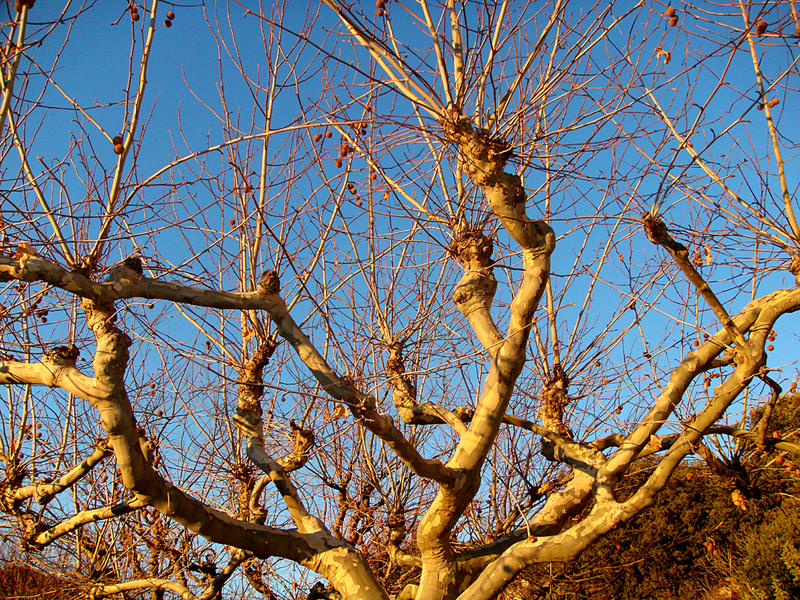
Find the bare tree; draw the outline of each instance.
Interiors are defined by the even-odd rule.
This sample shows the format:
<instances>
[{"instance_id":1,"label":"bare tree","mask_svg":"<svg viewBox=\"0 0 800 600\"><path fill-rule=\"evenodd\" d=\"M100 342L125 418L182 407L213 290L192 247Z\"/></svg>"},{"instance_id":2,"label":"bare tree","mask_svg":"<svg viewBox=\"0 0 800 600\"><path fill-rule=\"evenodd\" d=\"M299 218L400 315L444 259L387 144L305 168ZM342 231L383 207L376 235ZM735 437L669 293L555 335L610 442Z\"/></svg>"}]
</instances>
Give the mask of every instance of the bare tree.
<instances>
[{"instance_id":1,"label":"bare tree","mask_svg":"<svg viewBox=\"0 0 800 600\"><path fill-rule=\"evenodd\" d=\"M800 240L791 170L793 115L782 111L796 102L799 20L794 2L685 4L471 1L344 3L232 3L225 7L66 2L62 9L19 0L5 23L0 113L3 254L0 258L0 381L6 388L0 451L5 467L0 499L8 535L34 560L87 587L92 597L149 593L154 598L297 597L494 599L527 564L570 560L610 529L646 509L684 458L696 453L719 472L730 471L743 448L800 453L797 445L766 434L770 410L795 369L775 328L778 319L800 308ZM644 457L656 467L640 487L620 501L614 491L631 466ZM740 483L731 500L746 508L747 488ZM763 420L748 430L747 414L758 406Z\"/></svg>"}]
</instances>

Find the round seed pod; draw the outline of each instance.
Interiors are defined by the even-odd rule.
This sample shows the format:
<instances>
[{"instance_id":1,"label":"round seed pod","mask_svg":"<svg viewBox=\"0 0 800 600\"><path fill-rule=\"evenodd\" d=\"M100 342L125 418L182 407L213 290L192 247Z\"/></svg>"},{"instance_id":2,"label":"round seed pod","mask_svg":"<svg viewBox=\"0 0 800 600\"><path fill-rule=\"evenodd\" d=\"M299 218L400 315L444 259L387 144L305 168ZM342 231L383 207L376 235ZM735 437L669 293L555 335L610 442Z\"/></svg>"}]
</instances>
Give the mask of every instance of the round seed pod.
<instances>
[{"instance_id":1,"label":"round seed pod","mask_svg":"<svg viewBox=\"0 0 800 600\"><path fill-rule=\"evenodd\" d=\"M122 136L118 135L112 138L112 142L115 146L123 143L123 139Z\"/></svg>"},{"instance_id":2,"label":"round seed pod","mask_svg":"<svg viewBox=\"0 0 800 600\"><path fill-rule=\"evenodd\" d=\"M326 131L324 135L325 135L325 138L330 138L332 137L332 133L330 131Z\"/></svg>"},{"instance_id":3,"label":"round seed pod","mask_svg":"<svg viewBox=\"0 0 800 600\"><path fill-rule=\"evenodd\" d=\"M756 27L756 32L758 35L762 35L766 32L768 25L766 21L762 20L761 20L757 22Z\"/></svg>"},{"instance_id":4,"label":"round seed pod","mask_svg":"<svg viewBox=\"0 0 800 600\"><path fill-rule=\"evenodd\" d=\"M678 17L677 15L673 15L670 19L670 26L674 27L675 26L677 25L678 21Z\"/></svg>"},{"instance_id":5,"label":"round seed pod","mask_svg":"<svg viewBox=\"0 0 800 600\"><path fill-rule=\"evenodd\" d=\"M121 144L115 144L114 147L114 152L119 155L123 154L124 150L124 146Z\"/></svg>"},{"instance_id":6,"label":"round seed pod","mask_svg":"<svg viewBox=\"0 0 800 600\"><path fill-rule=\"evenodd\" d=\"M168 28L172 26L172 22L168 19L164 21L164 25L167 29Z\"/></svg>"},{"instance_id":7,"label":"round seed pod","mask_svg":"<svg viewBox=\"0 0 800 600\"><path fill-rule=\"evenodd\" d=\"M318 142L322 139L322 135L321 133L317 133L316 135L315 133L314 139L313 137L314 142Z\"/></svg>"},{"instance_id":8,"label":"round seed pod","mask_svg":"<svg viewBox=\"0 0 800 600\"><path fill-rule=\"evenodd\" d=\"M167 12L166 16L168 20L172 20L176 17L175 16L174 12L170 11L168 12Z\"/></svg>"},{"instance_id":9,"label":"round seed pod","mask_svg":"<svg viewBox=\"0 0 800 600\"><path fill-rule=\"evenodd\" d=\"M674 7L670 6L666 9L665 14L666 16L671 17L675 15L676 11L676 9Z\"/></svg>"}]
</instances>

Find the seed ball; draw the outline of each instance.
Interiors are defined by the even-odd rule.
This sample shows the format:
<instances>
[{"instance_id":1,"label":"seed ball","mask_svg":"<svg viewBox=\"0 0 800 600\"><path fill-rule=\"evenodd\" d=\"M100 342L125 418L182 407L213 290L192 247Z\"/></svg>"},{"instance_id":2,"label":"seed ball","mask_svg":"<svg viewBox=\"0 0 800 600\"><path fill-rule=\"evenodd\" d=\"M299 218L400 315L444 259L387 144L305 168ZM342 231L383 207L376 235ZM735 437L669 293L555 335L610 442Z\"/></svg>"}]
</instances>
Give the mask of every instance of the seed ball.
<instances>
[{"instance_id":1,"label":"seed ball","mask_svg":"<svg viewBox=\"0 0 800 600\"><path fill-rule=\"evenodd\" d=\"M171 27L172 26L172 22L169 20L165 20L164 22L164 26L167 28Z\"/></svg>"},{"instance_id":2,"label":"seed ball","mask_svg":"<svg viewBox=\"0 0 800 600\"><path fill-rule=\"evenodd\" d=\"M767 350L769 351L773 351L774 350L774 346L770 344L770 345L767 346Z\"/></svg>"},{"instance_id":3,"label":"seed ball","mask_svg":"<svg viewBox=\"0 0 800 600\"><path fill-rule=\"evenodd\" d=\"M698 340L694 340L693 343L694 346L696 347L700 345L700 342Z\"/></svg>"},{"instance_id":4,"label":"seed ball","mask_svg":"<svg viewBox=\"0 0 800 600\"><path fill-rule=\"evenodd\" d=\"M380 8L379 7L376 11L376 16L379 17L385 16L384 15L384 10Z\"/></svg>"},{"instance_id":5,"label":"seed ball","mask_svg":"<svg viewBox=\"0 0 800 600\"><path fill-rule=\"evenodd\" d=\"M671 17L676 14L676 10L674 7L670 6L666 9L665 15L666 13L666 16Z\"/></svg>"},{"instance_id":6,"label":"seed ball","mask_svg":"<svg viewBox=\"0 0 800 600\"><path fill-rule=\"evenodd\" d=\"M767 21L761 20L757 22L756 27L756 33L759 35L763 35L766 31L768 26L766 22Z\"/></svg>"},{"instance_id":7,"label":"seed ball","mask_svg":"<svg viewBox=\"0 0 800 600\"><path fill-rule=\"evenodd\" d=\"M148 303L146 308L153 309L155 305L152 303Z\"/></svg>"},{"instance_id":8,"label":"seed ball","mask_svg":"<svg viewBox=\"0 0 800 600\"><path fill-rule=\"evenodd\" d=\"M768 102L767 105L770 108L775 106L781 101L777 98L774 98Z\"/></svg>"},{"instance_id":9,"label":"seed ball","mask_svg":"<svg viewBox=\"0 0 800 600\"><path fill-rule=\"evenodd\" d=\"M176 17L175 16L174 12L170 11L168 12L167 12L166 16L168 20L172 20Z\"/></svg>"},{"instance_id":10,"label":"seed ball","mask_svg":"<svg viewBox=\"0 0 800 600\"><path fill-rule=\"evenodd\" d=\"M161 417L163 415L163 411L159 409L160 410L156 410L155 415L159 417Z\"/></svg>"},{"instance_id":11,"label":"seed ball","mask_svg":"<svg viewBox=\"0 0 800 600\"><path fill-rule=\"evenodd\" d=\"M236 225L236 221L233 219L232 218L229 222L230 226L234 226Z\"/></svg>"},{"instance_id":12,"label":"seed ball","mask_svg":"<svg viewBox=\"0 0 800 600\"><path fill-rule=\"evenodd\" d=\"M332 137L332 133L330 131L326 131L324 135L325 135L326 138L330 138Z\"/></svg>"},{"instance_id":13,"label":"seed ball","mask_svg":"<svg viewBox=\"0 0 800 600\"><path fill-rule=\"evenodd\" d=\"M356 200L355 204L357 205L355 206L361 207L363 203L362 202L361 200Z\"/></svg>"},{"instance_id":14,"label":"seed ball","mask_svg":"<svg viewBox=\"0 0 800 600\"><path fill-rule=\"evenodd\" d=\"M379 9L384 7L385 5L385 0L376 0L376 8L378 8Z\"/></svg>"},{"instance_id":15,"label":"seed ball","mask_svg":"<svg viewBox=\"0 0 800 600\"><path fill-rule=\"evenodd\" d=\"M334 163L337 168L341 168L342 166L342 161L340 158L336 158L334 161Z\"/></svg>"},{"instance_id":16,"label":"seed ball","mask_svg":"<svg viewBox=\"0 0 800 600\"><path fill-rule=\"evenodd\" d=\"M123 154L124 150L124 146L121 144L115 144L114 147L114 152L119 155Z\"/></svg>"},{"instance_id":17,"label":"seed ball","mask_svg":"<svg viewBox=\"0 0 800 600\"><path fill-rule=\"evenodd\" d=\"M677 25L678 21L678 17L677 15L673 15L670 19L670 26L674 27L675 26Z\"/></svg>"},{"instance_id":18,"label":"seed ball","mask_svg":"<svg viewBox=\"0 0 800 600\"><path fill-rule=\"evenodd\" d=\"M118 135L112 138L112 143L115 145L122 144L123 140L122 136Z\"/></svg>"},{"instance_id":19,"label":"seed ball","mask_svg":"<svg viewBox=\"0 0 800 600\"><path fill-rule=\"evenodd\" d=\"M134 11L131 13L131 17L134 22L136 22L140 20L140 15L138 12Z\"/></svg>"},{"instance_id":20,"label":"seed ball","mask_svg":"<svg viewBox=\"0 0 800 600\"><path fill-rule=\"evenodd\" d=\"M318 142L322 139L322 135L321 133L317 133L313 138L314 142Z\"/></svg>"}]
</instances>

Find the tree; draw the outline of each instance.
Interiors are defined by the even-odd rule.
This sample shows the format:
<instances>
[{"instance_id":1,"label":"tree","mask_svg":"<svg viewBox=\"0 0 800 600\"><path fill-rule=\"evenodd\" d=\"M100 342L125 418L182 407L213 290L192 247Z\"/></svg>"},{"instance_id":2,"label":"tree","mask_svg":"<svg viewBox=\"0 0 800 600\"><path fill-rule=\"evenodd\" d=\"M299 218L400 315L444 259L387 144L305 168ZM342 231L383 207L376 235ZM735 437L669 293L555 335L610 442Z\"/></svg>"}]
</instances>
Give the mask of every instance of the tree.
<instances>
[{"instance_id":1,"label":"tree","mask_svg":"<svg viewBox=\"0 0 800 600\"><path fill-rule=\"evenodd\" d=\"M680 5L487 1L354 4L331 0L306 6L247 3L187 8L152 1L146 6L67 3L63 9L20 0L5 25L2 131L2 364L0 378L8 393L2 416L3 497L8 533L41 561L70 566L95 597L152 593L152 597L303 597L320 575L344 598L490 599L528 564L568 560L649 506L687 456L697 455L718 469L730 464L741 441L796 454L797 445L767 434L771 408L793 373L775 324L800 307L800 238L791 173L793 115L782 111L795 102L798 17L793 2ZM647 457L655 466L633 491L618 495L623 476ZM763 419L749 429L744 415L761 405ZM321 580L309 597L328 594Z\"/></svg>"}]
</instances>

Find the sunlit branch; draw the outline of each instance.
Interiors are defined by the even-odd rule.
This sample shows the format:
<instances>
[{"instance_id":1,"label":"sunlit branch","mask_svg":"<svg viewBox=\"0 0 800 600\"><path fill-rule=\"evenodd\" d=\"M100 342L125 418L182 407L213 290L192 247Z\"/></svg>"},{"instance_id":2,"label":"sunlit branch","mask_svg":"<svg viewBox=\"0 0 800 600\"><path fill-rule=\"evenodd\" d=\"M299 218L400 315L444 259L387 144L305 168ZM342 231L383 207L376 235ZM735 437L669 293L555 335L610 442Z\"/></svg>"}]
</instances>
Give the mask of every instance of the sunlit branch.
<instances>
[{"instance_id":1,"label":"sunlit branch","mask_svg":"<svg viewBox=\"0 0 800 600\"><path fill-rule=\"evenodd\" d=\"M8 71L0 76L0 90L3 94L2 101L0 105L0 134L4 130L5 124L5 120L10 110L10 106L13 95L17 71L23 51L23 47L25 42L25 35L30 6L26 4L23 4L16 23L17 35L16 41L13 49L14 55L10 63Z\"/></svg>"},{"instance_id":2,"label":"sunlit branch","mask_svg":"<svg viewBox=\"0 0 800 600\"><path fill-rule=\"evenodd\" d=\"M515 78L509 86L497 106L489 121L489 129L491 129L503 119L506 108L511 99L512 95L517 89L530 68L533 64L545 42L550 31L561 15L566 5L566 0L556 0L550 18L542 30L535 46L528 56L527 60L519 70Z\"/></svg>"},{"instance_id":3,"label":"sunlit branch","mask_svg":"<svg viewBox=\"0 0 800 600\"><path fill-rule=\"evenodd\" d=\"M184 600L197 600L197 597L190 593L186 587L179 583L171 580L154 577L128 581L115 584L106 584L92 588L89 594L89 599L100 598L116 594L120 594L125 592L145 589L170 591L178 595Z\"/></svg>"},{"instance_id":4,"label":"sunlit branch","mask_svg":"<svg viewBox=\"0 0 800 600\"><path fill-rule=\"evenodd\" d=\"M21 162L29 183L41 207L49 222L58 241L61 252L71 267L76 264L74 256L68 247L60 226L42 191L32 170L28 160L28 155L22 141L19 136L13 112L9 109L6 114L15 144L18 150Z\"/></svg>"},{"instance_id":5,"label":"sunlit branch","mask_svg":"<svg viewBox=\"0 0 800 600\"><path fill-rule=\"evenodd\" d=\"M131 498L131 499L109 506L96 509L85 510L47 530L37 534L31 541L38 546L46 546L59 538L88 524L125 515L148 505L145 499L139 498Z\"/></svg>"},{"instance_id":6,"label":"sunlit branch","mask_svg":"<svg viewBox=\"0 0 800 600\"><path fill-rule=\"evenodd\" d=\"M741 332L736 327L734 322L709 285L694 266L688 255L688 249L673 239L669 233L667 227L659 217L646 212L643 219L644 228L649 240L653 243L661 246L668 251L680 268L704 299L739 349L747 352L748 345Z\"/></svg>"},{"instance_id":7,"label":"sunlit branch","mask_svg":"<svg viewBox=\"0 0 800 600\"><path fill-rule=\"evenodd\" d=\"M107 242L107 236L114 219L125 206L126 202L118 203L126 159L134 142L134 138L136 134L147 83L147 70L155 33L156 23L156 13L158 5L158 0L152 0L150 11L149 24L140 62L138 86L134 100L134 104L129 123L126 123L127 131L123 133L123 151L118 156L104 217L95 241L87 256L83 260L83 265L92 269L97 262Z\"/></svg>"},{"instance_id":8,"label":"sunlit branch","mask_svg":"<svg viewBox=\"0 0 800 600\"><path fill-rule=\"evenodd\" d=\"M781 151L776 129L772 115L772 102L766 98L763 79L754 42L751 28L749 23L745 6L740 0L739 4L743 21L745 25L745 35L748 42L754 70L760 94L760 100L763 105L763 110L772 144L772 149L776 160L780 185L787 219L794 234L796 245L800 245L800 229L795 216L790 193L788 187L785 172L785 163Z\"/></svg>"},{"instance_id":9,"label":"sunlit branch","mask_svg":"<svg viewBox=\"0 0 800 600\"><path fill-rule=\"evenodd\" d=\"M14 489L11 495L15 501L22 500L31 497L40 505L44 505L61 492L67 489L82 479L96 465L103 459L110 455L110 450L105 439L98 442L90 455L67 473L56 481L51 483L42 482Z\"/></svg>"},{"instance_id":10,"label":"sunlit branch","mask_svg":"<svg viewBox=\"0 0 800 600\"><path fill-rule=\"evenodd\" d=\"M408 72L402 60L386 49L384 45L367 32L365 28L355 21L351 14L333 0L321 0L337 14L350 33L371 55L389 78L392 85L409 100L421 107L433 117L438 119L442 113L442 104L421 87Z\"/></svg>"}]
</instances>

